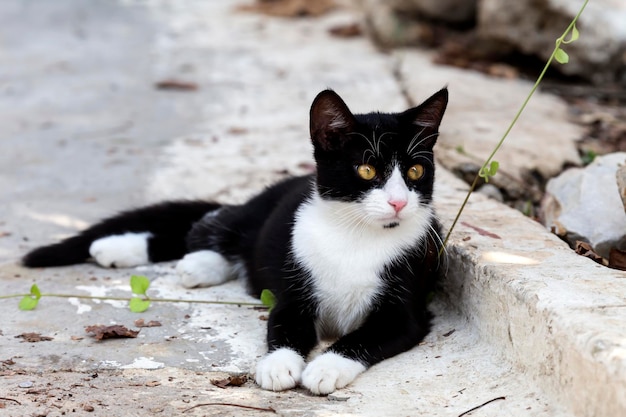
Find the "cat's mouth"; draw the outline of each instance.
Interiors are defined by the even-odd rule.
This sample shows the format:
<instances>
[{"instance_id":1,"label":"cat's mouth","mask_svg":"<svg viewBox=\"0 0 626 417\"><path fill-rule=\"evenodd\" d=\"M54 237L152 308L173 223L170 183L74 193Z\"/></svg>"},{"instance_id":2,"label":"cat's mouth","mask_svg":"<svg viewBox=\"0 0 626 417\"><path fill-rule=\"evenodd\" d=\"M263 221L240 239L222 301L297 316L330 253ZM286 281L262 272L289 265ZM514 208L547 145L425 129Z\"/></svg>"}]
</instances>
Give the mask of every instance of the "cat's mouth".
<instances>
[{"instance_id":1,"label":"cat's mouth","mask_svg":"<svg viewBox=\"0 0 626 417\"><path fill-rule=\"evenodd\" d=\"M392 223L384 224L383 227L385 229L392 229L399 226L401 224L398 222L390 222Z\"/></svg>"}]
</instances>

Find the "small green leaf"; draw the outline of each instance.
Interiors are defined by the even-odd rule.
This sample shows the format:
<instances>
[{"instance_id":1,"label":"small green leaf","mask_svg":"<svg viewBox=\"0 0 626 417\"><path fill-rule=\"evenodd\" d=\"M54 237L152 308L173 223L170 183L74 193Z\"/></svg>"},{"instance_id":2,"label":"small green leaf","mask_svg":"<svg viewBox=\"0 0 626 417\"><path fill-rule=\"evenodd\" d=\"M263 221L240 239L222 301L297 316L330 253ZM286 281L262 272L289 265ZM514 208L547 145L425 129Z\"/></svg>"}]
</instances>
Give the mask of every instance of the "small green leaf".
<instances>
[{"instance_id":1,"label":"small green leaf","mask_svg":"<svg viewBox=\"0 0 626 417\"><path fill-rule=\"evenodd\" d=\"M37 285L35 284L34 283L31 287L30 291L30 295L35 297L36 300L39 300L41 297L41 293Z\"/></svg>"},{"instance_id":2,"label":"small green leaf","mask_svg":"<svg viewBox=\"0 0 626 417\"><path fill-rule=\"evenodd\" d=\"M41 297L41 293L37 285L33 284L30 289L30 293L22 298L19 303L18 308L21 310L26 311L33 310L38 304L39 300Z\"/></svg>"},{"instance_id":3,"label":"small green leaf","mask_svg":"<svg viewBox=\"0 0 626 417\"><path fill-rule=\"evenodd\" d=\"M272 291L268 290L269 289L265 289L261 291L260 299L261 301L264 306L268 307L270 311L275 307L277 301L275 296Z\"/></svg>"},{"instance_id":4,"label":"small green leaf","mask_svg":"<svg viewBox=\"0 0 626 417\"><path fill-rule=\"evenodd\" d=\"M569 44L579 39L579 32L576 27L575 24L572 28L571 34L569 40L563 40L562 42L565 44Z\"/></svg>"},{"instance_id":5,"label":"small green leaf","mask_svg":"<svg viewBox=\"0 0 626 417\"><path fill-rule=\"evenodd\" d=\"M490 178L496 175L497 172L499 168L499 163L496 161L491 161L489 165L485 166L480 170L479 175L481 177L488 183Z\"/></svg>"},{"instance_id":6,"label":"small green leaf","mask_svg":"<svg viewBox=\"0 0 626 417\"><path fill-rule=\"evenodd\" d=\"M597 156L596 152L592 150L586 150L581 157L581 159L583 163L584 166L588 165L594 161Z\"/></svg>"},{"instance_id":7,"label":"small green leaf","mask_svg":"<svg viewBox=\"0 0 626 417\"><path fill-rule=\"evenodd\" d=\"M149 308L150 304L150 300L146 300L138 297L133 297L129 302L129 307L132 312L139 313L146 311Z\"/></svg>"},{"instance_id":8,"label":"small green leaf","mask_svg":"<svg viewBox=\"0 0 626 417\"><path fill-rule=\"evenodd\" d=\"M555 57L556 61L560 63L561 64L567 64L569 61L569 56L563 49L559 48L556 50Z\"/></svg>"},{"instance_id":9,"label":"small green leaf","mask_svg":"<svg viewBox=\"0 0 626 417\"><path fill-rule=\"evenodd\" d=\"M18 307L20 310L27 311L33 310L38 304L38 299L33 297L29 295L25 295L20 301Z\"/></svg>"},{"instance_id":10,"label":"small green leaf","mask_svg":"<svg viewBox=\"0 0 626 417\"><path fill-rule=\"evenodd\" d=\"M130 283L131 289L134 294L142 295L146 295L146 292L150 285L150 282L148 278L144 276L132 275L130 279Z\"/></svg>"},{"instance_id":11,"label":"small green leaf","mask_svg":"<svg viewBox=\"0 0 626 417\"><path fill-rule=\"evenodd\" d=\"M575 25L574 25L572 29L572 33L569 41L571 42L576 41L579 37L579 32Z\"/></svg>"},{"instance_id":12,"label":"small green leaf","mask_svg":"<svg viewBox=\"0 0 626 417\"><path fill-rule=\"evenodd\" d=\"M499 162L497 161L491 161L489 168L489 176L491 177L495 176L499 168Z\"/></svg>"}]
</instances>

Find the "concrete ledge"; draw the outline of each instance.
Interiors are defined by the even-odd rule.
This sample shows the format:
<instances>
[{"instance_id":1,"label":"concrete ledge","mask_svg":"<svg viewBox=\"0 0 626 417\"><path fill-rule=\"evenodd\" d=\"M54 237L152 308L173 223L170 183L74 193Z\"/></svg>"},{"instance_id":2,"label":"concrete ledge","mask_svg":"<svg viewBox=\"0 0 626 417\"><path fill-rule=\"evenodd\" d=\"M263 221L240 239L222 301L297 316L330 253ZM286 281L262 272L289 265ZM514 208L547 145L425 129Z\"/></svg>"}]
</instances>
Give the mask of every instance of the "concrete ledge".
<instances>
[{"instance_id":1,"label":"concrete ledge","mask_svg":"<svg viewBox=\"0 0 626 417\"><path fill-rule=\"evenodd\" d=\"M449 266L445 287L451 304L459 308L486 341L494 345L503 356L556 400L577 416L626 416L626 331L626 273L606 268L577 255L565 244L538 224L512 209L478 195L473 195L448 246ZM447 187L439 187L439 212L446 224L450 224L459 206L458 193ZM454 179L445 178L446 185L454 183ZM465 184L458 182L456 188L463 188ZM440 171L440 177L451 175Z\"/></svg>"}]
</instances>

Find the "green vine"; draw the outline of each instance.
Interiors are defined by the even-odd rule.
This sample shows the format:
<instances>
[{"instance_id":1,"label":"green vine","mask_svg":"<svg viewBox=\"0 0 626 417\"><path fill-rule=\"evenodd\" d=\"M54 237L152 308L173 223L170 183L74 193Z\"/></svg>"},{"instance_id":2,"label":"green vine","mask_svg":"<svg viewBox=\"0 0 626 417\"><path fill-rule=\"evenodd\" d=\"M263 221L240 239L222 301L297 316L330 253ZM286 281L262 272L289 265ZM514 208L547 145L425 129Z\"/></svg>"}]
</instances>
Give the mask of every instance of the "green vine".
<instances>
[{"instance_id":1,"label":"green vine","mask_svg":"<svg viewBox=\"0 0 626 417\"><path fill-rule=\"evenodd\" d=\"M559 64L567 64L569 61L569 56L562 48L563 45L569 44L575 41L579 38L579 32L576 27L576 23L586 7L589 0L585 0L580 9L567 28L560 37L556 39L554 49L552 53L525 100L499 141L476 175L462 204L450 228L447 233L440 251L440 255L446 247L452 232L456 225L471 195L474 191L481 177L486 182L497 173L499 167L499 163L493 159L521 115L533 95L538 88L552 62L556 60ZM571 36L566 40L567 35Z\"/></svg>"},{"instance_id":2,"label":"green vine","mask_svg":"<svg viewBox=\"0 0 626 417\"><path fill-rule=\"evenodd\" d=\"M140 313L146 311L150 306L152 302L188 303L245 306L273 308L275 301L275 297L270 290L263 290L261 297L261 303L237 301L197 300L190 300L159 298L151 298L147 295L147 291L150 285L149 279L144 276L133 275L130 279L130 285L133 296L129 297L96 296L86 295L67 294L51 293L42 293L36 284L32 285L28 294L23 294L1 295L0 299L16 298L21 297L18 307L20 310L27 311L32 310L36 308L41 298L46 297L72 298L98 300L127 301L130 309L133 312Z\"/></svg>"}]
</instances>

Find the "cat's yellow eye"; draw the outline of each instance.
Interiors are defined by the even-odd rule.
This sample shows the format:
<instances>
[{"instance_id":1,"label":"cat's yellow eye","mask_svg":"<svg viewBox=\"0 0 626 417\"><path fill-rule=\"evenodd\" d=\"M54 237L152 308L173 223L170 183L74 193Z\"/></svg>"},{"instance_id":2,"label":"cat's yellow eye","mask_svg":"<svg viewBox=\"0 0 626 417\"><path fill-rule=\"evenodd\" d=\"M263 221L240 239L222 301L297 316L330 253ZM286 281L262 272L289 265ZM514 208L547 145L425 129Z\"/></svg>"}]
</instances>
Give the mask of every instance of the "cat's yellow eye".
<instances>
[{"instance_id":1,"label":"cat's yellow eye","mask_svg":"<svg viewBox=\"0 0 626 417\"><path fill-rule=\"evenodd\" d=\"M368 164L362 164L357 167L357 173L362 179L367 180L372 180L376 175L376 171L374 167Z\"/></svg>"},{"instance_id":2,"label":"cat's yellow eye","mask_svg":"<svg viewBox=\"0 0 626 417\"><path fill-rule=\"evenodd\" d=\"M421 164L417 164L415 165L414 165L408 170L407 175L409 179L410 180L415 181L420 179L424 174L424 168Z\"/></svg>"}]
</instances>

